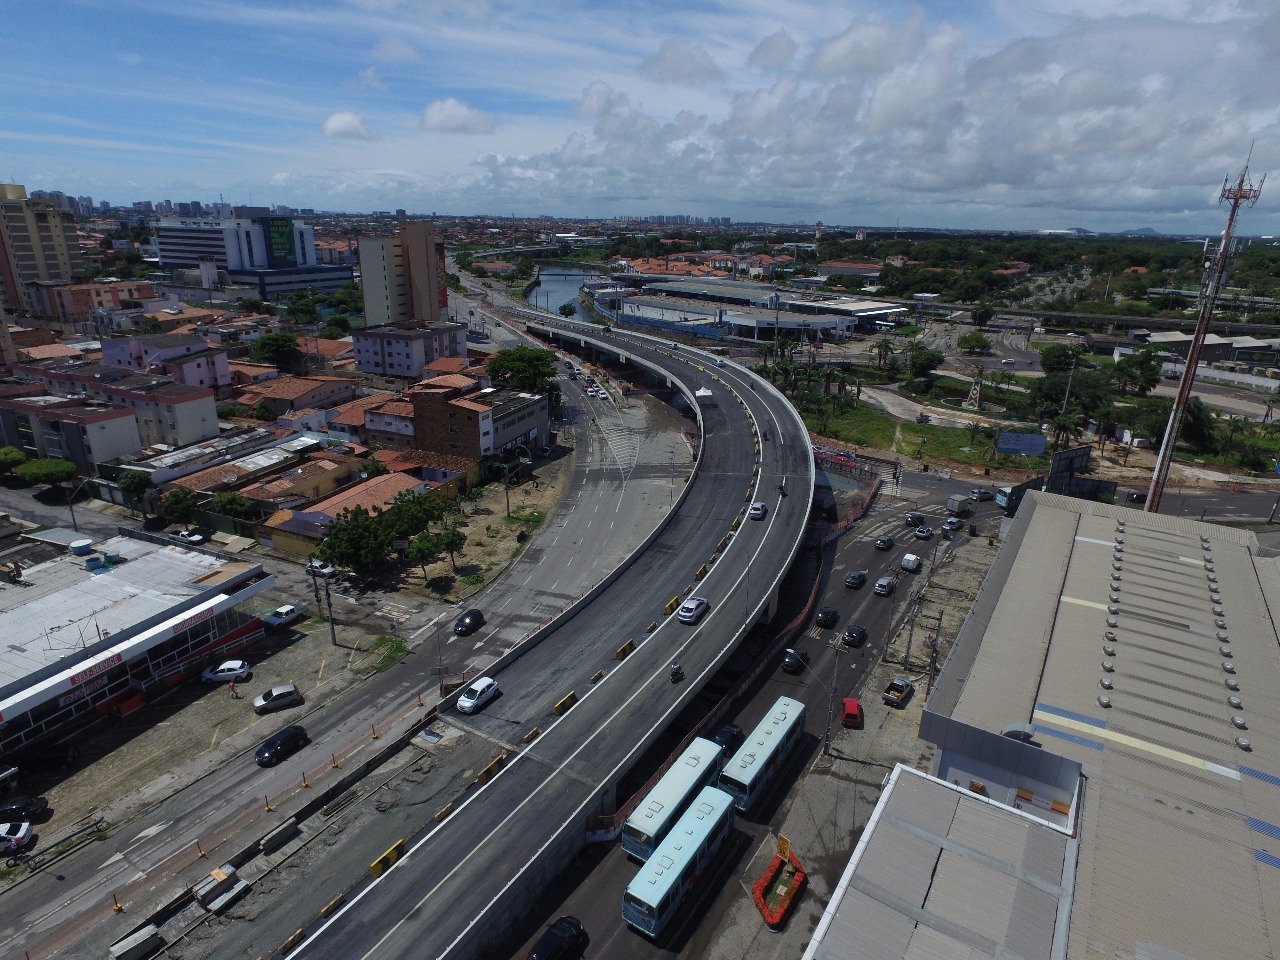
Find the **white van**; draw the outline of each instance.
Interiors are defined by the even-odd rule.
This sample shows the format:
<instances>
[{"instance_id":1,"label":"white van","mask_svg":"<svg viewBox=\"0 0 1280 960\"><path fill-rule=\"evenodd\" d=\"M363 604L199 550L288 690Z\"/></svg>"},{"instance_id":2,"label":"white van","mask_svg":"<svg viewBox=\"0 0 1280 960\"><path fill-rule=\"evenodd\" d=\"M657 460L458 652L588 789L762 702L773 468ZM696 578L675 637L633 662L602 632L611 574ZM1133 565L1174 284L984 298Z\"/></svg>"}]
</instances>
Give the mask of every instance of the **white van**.
<instances>
[{"instance_id":1,"label":"white van","mask_svg":"<svg viewBox=\"0 0 1280 960\"><path fill-rule=\"evenodd\" d=\"M903 557L901 563L901 568L905 571L914 573L920 570L922 563L922 557L907 552Z\"/></svg>"}]
</instances>

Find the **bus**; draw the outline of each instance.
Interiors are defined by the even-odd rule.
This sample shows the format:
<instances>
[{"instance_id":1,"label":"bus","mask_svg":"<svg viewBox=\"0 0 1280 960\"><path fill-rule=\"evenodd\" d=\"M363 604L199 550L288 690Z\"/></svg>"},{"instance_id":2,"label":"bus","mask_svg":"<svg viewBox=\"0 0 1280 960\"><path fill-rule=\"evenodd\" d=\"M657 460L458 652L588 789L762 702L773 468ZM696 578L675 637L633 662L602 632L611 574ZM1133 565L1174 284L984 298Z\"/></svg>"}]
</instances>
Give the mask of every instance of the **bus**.
<instances>
[{"instance_id":1,"label":"bus","mask_svg":"<svg viewBox=\"0 0 1280 960\"><path fill-rule=\"evenodd\" d=\"M628 886L623 896L622 915L627 924L650 938L658 937L671 920L704 871L714 862L715 854L729 833L734 821L734 800L728 794L713 787L705 787Z\"/></svg>"},{"instance_id":2,"label":"bus","mask_svg":"<svg viewBox=\"0 0 1280 960\"><path fill-rule=\"evenodd\" d=\"M622 847L627 854L643 863L648 859L702 788L714 785L719 771L723 748L711 741L700 737L694 739L627 819L622 829Z\"/></svg>"},{"instance_id":3,"label":"bus","mask_svg":"<svg viewBox=\"0 0 1280 960\"><path fill-rule=\"evenodd\" d=\"M787 697L780 697L734 755L725 764L720 774L719 787L733 797L738 810L746 812L759 797L784 764L790 752L804 732L805 706L801 703Z\"/></svg>"}]
</instances>

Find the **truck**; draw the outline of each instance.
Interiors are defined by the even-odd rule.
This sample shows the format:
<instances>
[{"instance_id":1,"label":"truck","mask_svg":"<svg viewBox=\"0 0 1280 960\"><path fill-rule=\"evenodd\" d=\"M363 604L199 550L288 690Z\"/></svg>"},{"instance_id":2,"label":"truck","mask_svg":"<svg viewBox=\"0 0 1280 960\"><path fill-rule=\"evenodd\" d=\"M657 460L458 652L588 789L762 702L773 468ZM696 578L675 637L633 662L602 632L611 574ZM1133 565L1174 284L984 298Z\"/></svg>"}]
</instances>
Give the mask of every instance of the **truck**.
<instances>
[{"instance_id":1,"label":"truck","mask_svg":"<svg viewBox=\"0 0 1280 960\"><path fill-rule=\"evenodd\" d=\"M911 697L914 691L914 685L904 677L896 677L891 679L882 694L883 703L892 707L899 708L904 706Z\"/></svg>"},{"instance_id":2,"label":"truck","mask_svg":"<svg viewBox=\"0 0 1280 960\"><path fill-rule=\"evenodd\" d=\"M946 504L946 508L949 513L956 516L965 516L969 511L969 497L965 494L956 494L948 497Z\"/></svg>"}]
</instances>

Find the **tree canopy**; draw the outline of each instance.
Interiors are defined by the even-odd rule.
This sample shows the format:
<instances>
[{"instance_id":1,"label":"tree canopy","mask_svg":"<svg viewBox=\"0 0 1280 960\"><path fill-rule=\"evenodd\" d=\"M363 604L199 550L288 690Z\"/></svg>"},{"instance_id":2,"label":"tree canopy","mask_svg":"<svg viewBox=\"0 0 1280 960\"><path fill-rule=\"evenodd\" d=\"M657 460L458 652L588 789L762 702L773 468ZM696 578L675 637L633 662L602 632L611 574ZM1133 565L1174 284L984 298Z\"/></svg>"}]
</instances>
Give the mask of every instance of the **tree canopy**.
<instances>
[{"instance_id":1,"label":"tree canopy","mask_svg":"<svg viewBox=\"0 0 1280 960\"><path fill-rule=\"evenodd\" d=\"M27 458L23 451L14 446L4 446L0 448L0 473L9 474L18 467L27 462Z\"/></svg>"},{"instance_id":2,"label":"tree canopy","mask_svg":"<svg viewBox=\"0 0 1280 960\"><path fill-rule=\"evenodd\" d=\"M176 524L189 525L194 518L198 505L197 497L192 491L182 488L177 488L166 493L160 502L160 511L166 522L170 524Z\"/></svg>"},{"instance_id":3,"label":"tree canopy","mask_svg":"<svg viewBox=\"0 0 1280 960\"><path fill-rule=\"evenodd\" d=\"M56 486L70 481L76 477L76 468L70 461L54 458L42 458L22 463L16 467L16 474L23 481L30 484Z\"/></svg>"},{"instance_id":4,"label":"tree canopy","mask_svg":"<svg viewBox=\"0 0 1280 960\"><path fill-rule=\"evenodd\" d=\"M222 491L211 497L210 506L214 512L237 519L250 520L258 514L258 506L255 501L236 491Z\"/></svg>"},{"instance_id":5,"label":"tree canopy","mask_svg":"<svg viewBox=\"0 0 1280 960\"><path fill-rule=\"evenodd\" d=\"M376 507L371 511L361 506L345 509L329 524L326 535L317 552L320 559L334 565L351 569L376 568L384 564L394 539L392 524L384 522L383 512Z\"/></svg>"},{"instance_id":6,"label":"tree canopy","mask_svg":"<svg viewBox=\"0 0 1280 960\"><path fill-rule=\"evenodd\" d=\"M265 334L254 342L251 351L251 359L256 362L271 364L283 371L297 370L303 359L296 336L285 333Z\"/></svg>"},{"instance_id":7,"label":"tree canopy","mask_svg":"<svg viewBox=\"0 0 1280 960\"><path fill-rule=\"evenodd\" d=\"M116 481L121 491L129 501L142 507L145 517L146 509L146 503L145 499L146 491L154 485L151 474L140 470L125 470L120 473Z\"/></svg>"},{"instance_id":8,"label":"tree canopy","mask_svg":"<svg viewBox=\"0 0 1280 960\"><path fill-rule=\"evenodd\" d=\"M535 393L548 393L555 371L555 354L551 350L521 346L498 351L489 362L488 371L491 378L517 390Z\"/></svg>"},{"instance_id":9,"label":"tree canopy","mask_svg":"<svg viewBox=\"0 0 1280 960\"><path fill-rule=\"evenodd\" d=\"M988 352L991 347L991 340L980 332L971 331L958 337L957 344L959 349L971 354Z\"/></svg>"}]
</instances>

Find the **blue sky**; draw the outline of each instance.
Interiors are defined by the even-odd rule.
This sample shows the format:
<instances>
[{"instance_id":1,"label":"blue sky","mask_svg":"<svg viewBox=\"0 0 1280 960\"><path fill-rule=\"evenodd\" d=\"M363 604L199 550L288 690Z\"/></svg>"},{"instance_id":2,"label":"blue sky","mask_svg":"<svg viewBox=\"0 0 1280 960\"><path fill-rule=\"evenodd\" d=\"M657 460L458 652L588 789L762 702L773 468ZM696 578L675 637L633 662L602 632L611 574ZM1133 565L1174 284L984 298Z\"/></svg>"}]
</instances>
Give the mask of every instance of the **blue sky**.
<instances>
[{"instance_id":1,"label":"blue sky","mask_svg":"<svg viewBox=\"0 0 1280 960\"><path fill-rule=\"evenodd\" d=\"M0 180L123 203L144 199L207 200L359 211L403 207L414 213L597 216L659 213L858 225L1023 229L1075 227L1217 233L1225 221L1216 197L1224 177L1237 174L1252 144L1255 180L1280 161L1280 3L1270 0L931 0L918 4L829 0L595 0L4 0L5 57L0 60ZM1280 181L1239 224L1243 232L1270 234L1280 228Z\"/></svg>"}]
</instances>

